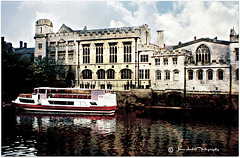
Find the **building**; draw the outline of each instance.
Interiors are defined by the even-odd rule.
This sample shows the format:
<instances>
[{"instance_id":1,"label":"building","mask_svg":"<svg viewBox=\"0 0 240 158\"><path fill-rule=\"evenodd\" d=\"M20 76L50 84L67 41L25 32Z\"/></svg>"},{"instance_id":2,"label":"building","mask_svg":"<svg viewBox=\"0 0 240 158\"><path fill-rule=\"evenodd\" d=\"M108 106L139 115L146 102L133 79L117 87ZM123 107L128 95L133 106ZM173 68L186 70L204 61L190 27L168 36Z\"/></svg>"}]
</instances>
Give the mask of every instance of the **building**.
<instances>
[{"instance_id":1,"label":"building","mask_svg":"<svg viewBox=\"0 0 240 158\"><path fill-rule=\"evenodd\" d=\"M65 67L62 72L57 75L57 81L66 78L66 74L70 68L74 75L74 79L73 83L75 87L97 89L112 89L116 91L135 89L151 89L154 91L164 91L185 93L226 94L238 94L239 55L238 34L235 33L234 29L230 29L230 41L223 41L216 38L213 39L207 38L194 39L193 41L179 44L175 46L165 46L164 41L164 30L157 31L157 35L156 44L150 43L151 39L150 28L146 24L139 26L116 28L112 28L88 30L86 26L81 30L73 30L69 27L63 24L57 33L53 33L53 25L51 21L47 19L41 19L36 22L35 43L35 51L34 56L39 58L48 57L52 59L58 66Z\"/></svg>"},{"instance_id":2,"label":"building","mask_svg":"<svg viewBox=\"0 0 240 158\"><path fill-rule=\"evenodd\" d=\"M35 43L35 57L43 58L47 56L53 60L59 66L71 67L72 70L75 75L73 83L74 83L75 87L88 88L114 89L115 91L128 90L134 88L138 88L139 84L139 72L138 74L139 66L139 60L149 66L144 72L146 81L145 88L150 88L150 64L149 55L143 56L139 54L141 47L150 46L151 35L150 34L150 28L146 25L129 27L100 29L88 30L86 26L81 30L73 30L69 27L63 24L57 33L53 33L53 25L51 21L46 19L41 19L36 22ZM56 77L58 80L65 78L67 70L66 69Z\"/></svg>"},{"instance_id":3,"label":"building","mask_svg":"<svg viewBox=\"0 0 240 158\"><path fill-rule=\"evenodd\" d=\"M18 42L20 43L19 48L14 48L14 53L20 57L20 59L22 59L26 57L27 58L31 58L33 61L34 54L34 50L36 49L32 48L27 48L27 44L28 43L24 42L24 47L23 45L23 41Z\"/></svg>"}]
</instances>

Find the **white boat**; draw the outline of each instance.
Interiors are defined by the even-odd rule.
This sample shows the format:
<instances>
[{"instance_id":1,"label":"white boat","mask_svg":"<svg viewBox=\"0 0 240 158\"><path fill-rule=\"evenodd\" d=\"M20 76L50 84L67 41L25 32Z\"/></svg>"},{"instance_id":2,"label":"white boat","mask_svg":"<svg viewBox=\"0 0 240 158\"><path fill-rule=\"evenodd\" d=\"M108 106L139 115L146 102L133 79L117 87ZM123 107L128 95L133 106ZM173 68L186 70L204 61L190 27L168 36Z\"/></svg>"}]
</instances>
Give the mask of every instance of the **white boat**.
<instances>
[{"instance_id":1,"label":"white boat","mask_svg":"<svg viewBox=\"0 0 240 158\"><path fill-rule=\"evenodd\" d=\"M114 114L117 108L116 94L109 90L86 89L70 88L62 88L42 87L34 88L34 92L31 94L20 94L13 102L16 106L22 109L27 110L36 111L59 112L82 113L106 114Z\"/></svg>"}]
</instances>

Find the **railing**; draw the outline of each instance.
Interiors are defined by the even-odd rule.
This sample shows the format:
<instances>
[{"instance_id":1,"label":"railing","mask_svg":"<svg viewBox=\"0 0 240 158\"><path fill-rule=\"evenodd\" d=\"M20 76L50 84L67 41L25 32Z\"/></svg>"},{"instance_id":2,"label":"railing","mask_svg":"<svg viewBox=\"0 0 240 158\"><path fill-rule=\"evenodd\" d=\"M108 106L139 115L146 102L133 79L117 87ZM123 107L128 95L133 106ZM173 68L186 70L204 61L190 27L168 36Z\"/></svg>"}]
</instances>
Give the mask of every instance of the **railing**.
<instances>
[{"instance_id":1,"label":"railing","mask_svg":"<svg viewBox=\"0 0 240 158\"><path fill-rule=\"evenodd\" d=\"M19 97L24 98L32 98L32 94L19 94Z\"/></svg>"},{"instance_id":2,"label":"railing","mask_svg":"<svg viewBox=\"0 0 240 158\"><path fill-rule=\"evenodd\" d=\"M59 98L74 99L91 99L91 95L85 94L52 94L51 93L50 98Z\"/></svg>"}]
</instances>

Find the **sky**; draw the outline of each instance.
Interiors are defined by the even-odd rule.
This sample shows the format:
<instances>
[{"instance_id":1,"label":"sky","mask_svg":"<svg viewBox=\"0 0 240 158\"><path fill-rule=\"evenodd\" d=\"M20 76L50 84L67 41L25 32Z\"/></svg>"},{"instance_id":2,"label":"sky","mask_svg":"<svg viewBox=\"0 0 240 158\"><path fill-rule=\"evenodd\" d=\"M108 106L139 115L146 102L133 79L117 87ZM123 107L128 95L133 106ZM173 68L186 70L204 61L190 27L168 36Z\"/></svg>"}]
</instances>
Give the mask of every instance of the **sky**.
<instances>
[{"instance_id":1,"label":"sky","mask_svg":"<svg viewBox=\"0 0 240 158\"><path fill-rule=\"evenodd\" d=\"M97 29L119 27L139 26L146 23L151 29L151 43L156 43L156 30L164 30L164 41L166 45L177 45L181 41L182 43L192 41L195 35L197 38L213 38L218 37L219 40L229 40L230 29L235 28L236 32L239 33L239 1L78 1L1 1L1 36L4 36L6 41L12 43L15 48L19 48L19 40L28 43L28 47L34 47L35 24L38 19L49 19L53 24L53 30L55 33L59 30L63 23L67 26L74 30L80 30L87 26L87 29Z\"/></svg>"}]
</instances>

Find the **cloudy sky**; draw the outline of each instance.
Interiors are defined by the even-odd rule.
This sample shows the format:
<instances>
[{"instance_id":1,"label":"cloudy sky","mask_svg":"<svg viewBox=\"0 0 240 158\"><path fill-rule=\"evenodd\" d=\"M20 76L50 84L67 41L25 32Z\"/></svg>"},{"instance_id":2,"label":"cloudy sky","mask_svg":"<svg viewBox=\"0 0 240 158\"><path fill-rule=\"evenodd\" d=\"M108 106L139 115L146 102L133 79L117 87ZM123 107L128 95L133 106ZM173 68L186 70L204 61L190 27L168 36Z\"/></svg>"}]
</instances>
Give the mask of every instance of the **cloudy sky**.
<instances>
[{"instance_id":1,"label":"cloudy sky","mask_svg":"<svg viewBox=\"0 0 240 158\"><path fill-rule=\"evenodd\" d=\"M221 40L229 40L229 35L230 29L234 27L237 33L239 33L239 1L154 1L49 1L1 1L1 36L4 36L6 41L12 43L14 47L19 47L19 41L21 40L28 43L28 47L34 47L35 22L39 19L50 19L53 23L53 28L54 32L58 31L63 23L74 30L82 30L86 25L88 29L131 26L139 26L146 23L151 29L152 43L155 43L156 39L156 30L164 30L164 38L166 45L173 45L178 44L179 41L186 42L193 40L194 36L198 38L208 37L211 38L217 37Z\"/></svg>"}]
</instances>

